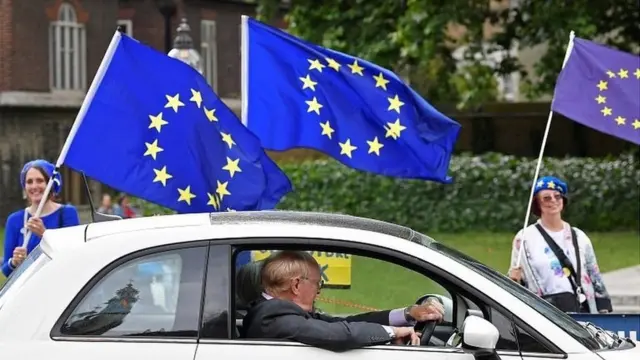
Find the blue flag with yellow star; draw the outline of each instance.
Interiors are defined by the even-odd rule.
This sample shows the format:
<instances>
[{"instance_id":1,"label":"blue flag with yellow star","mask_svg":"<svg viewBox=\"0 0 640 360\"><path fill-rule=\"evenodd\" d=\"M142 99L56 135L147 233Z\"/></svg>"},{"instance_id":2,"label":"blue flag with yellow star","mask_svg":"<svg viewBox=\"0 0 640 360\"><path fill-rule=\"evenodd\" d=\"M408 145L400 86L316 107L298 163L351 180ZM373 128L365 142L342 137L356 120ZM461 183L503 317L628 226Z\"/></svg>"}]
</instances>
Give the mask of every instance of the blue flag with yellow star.
<instances>
[{"instance_id":1,"label":"blue flag with yellow star","mask_svg":"<svg viewBox=\"0 0 640 360\"><path fill-rule=\"evenodd\" d=\"M246 16L243 20L245 43L242 55L245 67L246 106L243 120L249 129L260 138L262 145L269 150L282 151L294 148L311 148L322 152L355 169L393 177L422 179L445 183L453 181L448 174L450 161L461 126L438 111L408 86L393 72L359 58L335 51L307 42Z\"/></svg>"},{"instance_id":2,"label":"blue flag with yellow star","mask_svg":"<svg viewBox=\"0 0 640 360\"><path fill-rule=\"evenodd\" d=\"M640 145L640 56L635 55L617 50L583 39L575 38L569 58L557 81L552 106L552 110L593 129L631 142Z\"/></svg>"},{"instance_id":3,"label":"blue flag with yellow star","mask_svg":"<svg viewBox=\"0 0 640 360\"><path fill-rule=\"evenodd\" d=\"M181 213L272 209L291 188L290 180L265 153L258 140L212 90L204 77L193 68L177 59L171 58L121 33L111 60L107 59L104 77L96 79L95 95L85 100L87 111L80 121L63 162L67 166L111 187Z\"/></svg>"}]
</instances>

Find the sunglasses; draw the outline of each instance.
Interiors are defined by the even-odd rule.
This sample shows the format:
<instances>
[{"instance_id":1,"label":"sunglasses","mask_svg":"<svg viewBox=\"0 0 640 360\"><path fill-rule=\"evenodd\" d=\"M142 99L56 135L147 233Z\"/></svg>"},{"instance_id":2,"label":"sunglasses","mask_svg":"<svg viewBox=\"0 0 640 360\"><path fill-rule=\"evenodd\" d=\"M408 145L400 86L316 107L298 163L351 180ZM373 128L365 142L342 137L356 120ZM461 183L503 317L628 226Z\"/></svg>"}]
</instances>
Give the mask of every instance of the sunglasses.
<instances>
[{"instance_id":1,"label":"sunglasses","mask_svg":"<svg viewBox=\"0 0 640 360\"><path fill-rule=\"evenodd\" d=\"M562 200L562 195L558 194L553 194L555 195L546 195L541 197L542 202L547 203L554 201L558 201Z\"/></svg>"}]
</instances>

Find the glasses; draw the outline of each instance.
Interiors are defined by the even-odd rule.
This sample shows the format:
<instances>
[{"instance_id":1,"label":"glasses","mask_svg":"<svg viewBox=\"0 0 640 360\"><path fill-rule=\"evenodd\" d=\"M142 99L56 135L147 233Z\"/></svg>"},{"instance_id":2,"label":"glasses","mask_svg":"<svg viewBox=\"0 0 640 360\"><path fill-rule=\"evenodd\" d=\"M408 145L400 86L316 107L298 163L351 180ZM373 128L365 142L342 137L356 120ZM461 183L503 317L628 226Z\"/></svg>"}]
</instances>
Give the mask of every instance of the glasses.
<instances>
[{"instance_id":1,"label":"glasses","mask_svg":"<svg viewBox=\"0 0 640 360\"><path fill-rule=\"evenodd\" d=\"M316 283L315 283L318 289L322 289L324 285L324 280L320 279L322 280L320 280ZM311 281L312 280L307 277L303 277L303 279Z\"/></svg>"},{"instance_id":2,"label":"glasses","mask_svg":"<svg viewBox=\"0 0 640 360\"><path fill-rule=\"evenodd\" d=\"M546 195L541 197L541 200L546 203L548 203L554 201L559 201L562 199L562 195L558 194L554 194L553 196L551 195Z\"/></svg>"}]
</instances>

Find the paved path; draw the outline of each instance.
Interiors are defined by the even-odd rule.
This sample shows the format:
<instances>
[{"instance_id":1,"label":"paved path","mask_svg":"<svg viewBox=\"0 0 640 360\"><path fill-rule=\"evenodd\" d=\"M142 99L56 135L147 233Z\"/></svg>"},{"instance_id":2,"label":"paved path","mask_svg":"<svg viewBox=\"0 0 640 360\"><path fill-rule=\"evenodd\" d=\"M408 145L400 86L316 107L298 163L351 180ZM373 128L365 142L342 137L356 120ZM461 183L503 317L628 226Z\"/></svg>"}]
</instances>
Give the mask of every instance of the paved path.
<instances>
[{"instance_id":1,"label":"paved path","mask_svg":"<svg viewBox=\"0 0 640 360\"><path fill-rule=\"evenodd\" d=\"M614 312L627 313L640 313L640 265L613 271L603 274L603 279L606 287L612 298L612 304Z\"/></svg>"}]
</instances>

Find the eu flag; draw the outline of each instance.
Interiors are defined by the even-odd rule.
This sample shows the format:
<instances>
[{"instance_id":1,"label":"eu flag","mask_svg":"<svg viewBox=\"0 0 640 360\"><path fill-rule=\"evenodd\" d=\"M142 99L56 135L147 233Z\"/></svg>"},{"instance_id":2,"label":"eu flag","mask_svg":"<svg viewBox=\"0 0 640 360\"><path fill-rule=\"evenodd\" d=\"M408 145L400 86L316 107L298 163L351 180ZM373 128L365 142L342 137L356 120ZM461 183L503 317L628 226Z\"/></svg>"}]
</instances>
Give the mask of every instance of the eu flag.
<instances>
[{"instance_id":1,"label":"eu flag","mask_svg":"<svg viewBox=\"0 0 640 360\"><path fill-rule=\"evenodd\" d=\"M76 135L70 134L70 146L63 163L67 166L112 187L146 200L182 213L240 210L258 210L274 208L281 198L292 189L289 179L265 153L258 140L212 90L203 76L190 66L155 50L123 34L116 34L114 38L117 45L111 55L108 51L102 66L107 66L94 80L96 87L93 96L91 88L85 100L87 112L80 120Z\"/></svg>"},{"instance_id":2,"label":"eu flag","mask_svg":"<svg viewBox=\"0 0 640 360\"><path fill-rule=\"evenodd\" d=\"M266 149L280 151L296 148L311 148L322 152L355 169L393 177L423 179L446 183L452 182L448 172L451 157L461 126L439 112L393 73L370 62L307 42L253 19L243 17L245 44L244 53L246 104L244 119L248 128L258 136Z\"/></svg>"},{"instance_id":3,"label":"eu flag","mask_svg":"<svg viewBox=\"0 0 640 360\"><path fill-rule=\"evenodd\" d=\"M558 78L552 105L552 110L593 129L631 142L640 145L640 57L604 46L584 39L574 38L573 48L565 65Z\"/></svg>"}]
</instances>

